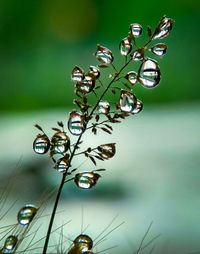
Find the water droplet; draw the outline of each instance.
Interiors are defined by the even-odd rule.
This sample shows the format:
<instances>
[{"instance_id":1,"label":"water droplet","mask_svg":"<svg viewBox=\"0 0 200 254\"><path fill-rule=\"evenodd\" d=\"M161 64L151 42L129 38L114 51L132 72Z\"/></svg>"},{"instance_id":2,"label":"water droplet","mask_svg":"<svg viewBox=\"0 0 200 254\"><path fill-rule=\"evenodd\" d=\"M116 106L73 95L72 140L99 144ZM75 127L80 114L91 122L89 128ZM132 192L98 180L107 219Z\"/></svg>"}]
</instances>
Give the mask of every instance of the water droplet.
<instances>
[{"instance_id":1,"label":"water droplet","mask_svg":"<svg viewBox=\"0 0 200 254\"><path fill-rule=\"evenodd\" d=\"M91 249L92 249L93 245L93 241L88 235L84 234L80 234L74 241L74 244L86 244L88 246L88 250Z\"/></svg>"},{"instance_id":2,"label":"water droplet","mask_svg":"<svg viewBox=\"0 0 200 254\"><path fill-rule=\"evenodd\" d=\"M33 143L33 151L34 149L35 153L40 154L44 154L48 152L50 146L50 142L48 138L45 134L38 134L36 138Z\"/></svg>"},{"instance_id":3,"label":"water droplet","mask_svg":"<svg viewBox=\"0 0 200 254\"><path fill-rule=\"evenodd\" d=\"M132 60L137 61L142 61L144 58L144 49L142 48L140 49L139 49L131 54Z\"/></svg>"},{"instance_id":4,"label":"water droplet","mask_svg":"<svg viewBox=\"0 0 200 254\"><path fill-rule=\"evenodd\" d=\"M159 43L157 44L151 48L149 50L155 54L156 55L160 57L164 56L166 53L167 49L167 45L162 43Z\"/></svg>"},{"instance_id":5,"label":"water droplet","mask_svg":"<svg viewBox=\"0 0 200 254\"><path fill-rule=\"evenodd\" d=\"M98 107L98 109L99 113L106 114L108 114L110 110L110 106L109 102L105 101L100 101Z\"/></svg>"},{"instance_id":6,"label":"water droplet","mask_svg":"<svg viewBox=\"0 0 200 254\"><path fill-rule=\"evenodd\" d=\"M97 50L95 54L95 55L97 59L98 60L105 66L106 66L113 62L114 58L112 52L113 51L111 51L107 48L100 45L97 45Z\"/></svg>"},{"instance_id":7,"label":"water droplet","mask_svg":"<svg viewBox=\"0 0 200 254\"><path fill-rule=\"evenodd\" d=\"M79 188L88 189L89 189L96 185L97 182L100 176L99 174L92 172L85 172L77 174L76 173L74 180L74 181Z\"/></svg>"},{"instance_id":8,"label":"water droplet","mask_svg":"<svg viewBox=\"0 0 200 254\"><path fill-rule=\"evenodd\" d=\"M87 73L86 75L85 73L84 79L81 81L83 82L77 83L76 87L79 92L86 94L86 93L90 93L93 89L95 86L95 79L94 75L93 75L89 73Z\"/></svg>"},{"instance_id":9,"label":"water droplet","mask_svg":"<svg viewBox=\"0 0 200 254\"><path fill-rule=\"evenodd\" d=\"M131 113L133 114L137 114L142 111L143 107L143 103L139 100L137 99L136 107L135 107Z\"/></svg>"},{"instance_id":10,"label":"water droplet","mask_svg":"<svg viewBox=\"0 0 200 254\"><path fill-rule=\"evenodd\" d=\"M26 205L19 210L17 217L18 223L24 226L29 225L30 223L33 219L36 214L38 209L33 205L29 204L27 205Z\"/></svg>"},{"instance_id":11,"label":"water droplet","mask_svg":"<svg viewBox=\"0 0 200 254\"><path fill-rule=\"evenodd\" d=\"M99 155L104 159L108 159L112 158L115 154L116 150L115 143L111 143L107 144L104 144L97 147L97 149L100 153Z\"/></svg>"},{"instance_id":12,"label":"water droplet","mask_svg":"<svg viewBox=\"0 0 200 254\"><path fill-rule=\"evenodd\" d=\"M85 130L86 124L85 120L85 116L80 113L76 112L77 111L72 111L70 114L69 120L68 123L68 128L70 132L74 135L79 135Z\"/></svg>"},{"instance_id":13,"label":"water droplet","mask_svg":"<svg viewBox=\"0 0 200 254\"><path fill-rule=\"evenodd\" d=\"M124 112L130 113L135 109L137 101L137 99L134 94L133 94L130 92L123 90L121 92L119 106L120 110Z\"/></svg>"},{"instance_id":14,"label":"water droplet","mask_svg":"<svg viewBox=\"0 0 200 254\"><path fill-rule=\"evenodd\" d=\"M139 37L142 33L142 26L140 24L134 23L130 25L130 30L133 37Z\"/></svg>"},{"instance_id":15,"label":"water droplet","mask_svg":"<svg viewBox=\"0 0 200 254\"><path fill-rule=\"evenodd\" d=\"M153 35L152 39L162 39L168 36L171 30L172 30L173 24L173 20L169 18L168 18L165 16L163 16L159 22L158 26L157 26Z\"/></svg>"},{"instance_id":16,"label":"water droplet","mask_svg":"<svg viewBox=\"0 0 200 254\"><path fill-rule=\"evenodd\" d=\"M89 69L90 67L90 72L88 73L92 74L97 80L100 76L100 71L98 67L94 66L90 66Z\"/></svg>"},{"instance_id":17,"label":"water droplet","mask_svg":"<svg viewBox=\"0 0 200 254\"><path fill-rule=\"evenodd\" d=\"M2 249L0 253L13 253L14 250L17 244L18 240L17 236L11 235L7 237L4 243L4 247Z\"/></svg>"},{"instance_id":18,"label":"water droplet","mask_svg":"<svg viewBox=\"0 0 200 254\"><path fill-rule=\"evenodd\" d=\"M126 56L131 52L132 48L131 40L127 37L123 39L120 43L119 47L121 55Z\"/></svg>"},{"instance_id":19,"label":"water droplet","mask_svg":"<svg viewBox=\"0 0 200 254\"><path fill-rule=\"evenodd\" d=\"M52 156L54 154L62 154L64 153L69 149L70 145L70 140L68 136L65 132L56 132L51 139L51 152Z\"/></svg>"},{"instance_id":20,"label":"water droplet","mask_svg":"<svg viewBox=\"0 0 200 254\"><path fill-rule=\"evenodd\" d=\"M68 154L67 153L64 157L59 159L56 164L55 167L56 170L61 173L64 173L68 170L69 166L69 161L70 155Z\"/></svg>"},{"instance_id":21,"label":"water droplet","mask_svg":"<svg viewBox=\"0 0 200 254\"><path fill-rule=\"evenodd\" d=\"M145 87L150 88L152 88L158 85L160 81L161 77L161 75L160 71L159 66L156 61L151 59L146 59L141 65L139 71L139 80L141 84Z\"/></svg>"},{"instance_id":22,"label":"water droplet","mask_svg":"<svg viewBox=\"0 0 200 254\"><path fill-rule=\"evenodd\" d=\"M125 77L132 85L136 84L137 80L137 78L138 74L136 72L132 71L131 71L127 73Z\"/></svg>"},{"instance_id":23,"label":"water droplet","mask_svg":"<svg viewBox=\"0 0 200 254\"><path fill-rule=\"evenodd\" d=\"M83 244L83 243L81 244L77 244L73 245L67 253L68 254L82 254L87 252L88 251L88 247L87 244Z\"/></svg>"},{"instance_id":24,"label":"water droplet","mask_svg":"<svg viewBox=\"0 0 200 254\"><path fill-rule=\"evenodd\" d=\"M83 80L84 76L84 72L80 67L76 66L75 66L73 70L72 69L71 79L76 82L81 82Z\"/></svg>"}]
</instances>

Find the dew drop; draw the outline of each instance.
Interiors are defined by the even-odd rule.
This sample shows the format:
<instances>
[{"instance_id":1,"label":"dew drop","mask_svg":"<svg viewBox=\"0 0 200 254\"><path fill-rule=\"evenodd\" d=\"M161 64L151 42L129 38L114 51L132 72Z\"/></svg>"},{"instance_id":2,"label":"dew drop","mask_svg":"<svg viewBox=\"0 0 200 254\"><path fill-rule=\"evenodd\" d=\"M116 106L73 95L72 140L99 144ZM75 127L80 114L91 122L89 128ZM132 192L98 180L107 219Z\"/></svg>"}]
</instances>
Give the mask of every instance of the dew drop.
<instances>
[{"instance_id":1,"label":"dew drop","mask_svg":"<svg viewBox=\"0 0 200 254\"><path fill-rule=\"evenodd\" d=\"M139 100L137 99L136 107L135 107L131 113L133 114L137 114L142 111L143 107L143 103Z\"/></svg>"},{"instance_id":2,"label":"dew drop","mask_svg":"<svg viewBox=\"0 0 200 254\"><path fill-rule=\"evenodd\" d=\"M164 56L166 53L167 49L167 45L162 43L159 43L157 44L151 48L149 50L156 55L160 57Z\"/></svg>"},{"instance_id":3,"label":"dew drop","mask_svg":"<svg viewBox=\"0 0 200 254\"><path fill-rule=\"evenodd\" d=\"M139 69L139 80L141 84L145 87L150 88L152 88L158 85L160 81L161 77L161 75L160 71L159 66L156 61L151 59L146 59L141 65Z\"/></svg>"},{"instance_id":4,"label":"dew drop","mask_svg":"<svg viewBox=\"0 0 200 254\"><path fill-rule=\"evenodd\" d=\"M79 83L77 83L76 87L78 91L85 94L89 93L94 89L95 83L95 79L94 75L93 75L89 73L87 74L85 74L84 79Z\"/></svg>"},{"instance_id":5,"label":"dew drop","mask_svg":"<svg viewBox=\"0 0 200 254\"><path fill-rule=\"evenodd\" d=\"M131 71L127 73L125 77L130 83L132 85L136 84L137 80L137 78L138 74L136 72L132 71Z\"/></svg>"},{"instance_id":6,"label":"dew drop","mask_svg":"<svg viewBox=\"0 0 200 254\"><path fill-rule=\"evenodd\" d=\"M93 241L88 235L84 234L80 234L74 241L74 244L86 244L88 246L88 250L91 249L92 249L93 245Z\"/></svg>"},{"instance_id":7,"label":"dew drop","mask_svg":"<svg viewBox=\"0 0 200 254\"><path fill-rule=\"evenodd\" d=\"M130 53L132 49L132 45L130 39L127 37L125 38L121 41L119 46L120 52L122 56L126 56Z\"/></svg>"},{"instance_id":8,"label":"dew drop","mask_svg":"<svg viewBox=\"0 0 200 254\"><path fill-rule=\"evenodd\" d=\"M4 245L0 253L13 253L14 250L17 244L18 240L17 236L11 235L7 237L4 243Z\"/></svg>"},{"instance_id":9,"label":"dew drop","mask_svg":"<svg viewBox=\"0 0 200 254\"><path fill-rule=\"evenodd\" d=\"M70 164L69 163L69 158L70 158L69 154L66 154L64 157L59 159L56 164L55 167L56 170L61 173L65 173L68 169Z\"/></svg>"},{"instance_id":10,"label":"dew drop","mask_svg":"<svg viewBox=\"0 0 200 254\"><path fill-rule=\"evenodd\" d=\"M84 115L82 115L82 114L75 111L72 111L70 114L70 116L68 122L68 128L70 132L74 135L79 135L85 130L86 124Z\"/></svg>"},{"instance_id":11,"label":"dew drop","mask_svg":"<svg viewBox=\"0 0 200 254\"><path fill-rule=\"evenodd\" d=\"M134 94L133 94L130 92L123 90L121 92L119 106L120 110L123 112L131 113L135 108L136 107L137 99Z\"/></svg>"},{"instance_id":12,"label":"dew drop","mask_svg":"<svg viewBox=\"0 0 200 254\"><path fill-rule=\"evenodd\" d=\"M142 33L142 26L141 25L137 23L134 23L130 25L130 30L133 37L139 37Z\"/></svg>"},{"instance_id":13,"label":"dew drop","mask_svg":"<svg viewBox=\"0 0 200 254\"><path fill-rule=\"evenodd\" d=\"M71 78L74 82L81 82L83 80L84 76L84 71L79 67L77 66L76 65L72 71Z\"/></svg>"},{"instance_id":14,"label":"dew drop","mask_svg":"<svg viewBox=\"0 0 200 254\"><path fill-rule=\"evenodd\" d=\"M74 180L74 181L79 188L85 189L89 189L96 185L97 182L100 176L99 174L92 172L85 172L77 174L76 173Z\"/></svg>"},{"instance_id":15,"label":"dew drop","mask_svg":"<svg viewBox=\"0 0 200 254\"><path fill-rule=\"evenodd\" d=\"M33 219L36 214L38 209L33 205L31 204L27 204L29 205L26 205L19 210L17 217L18 223L24 226L29 225L30 223Z\"/></svg>"},{"instance_id":16,"label":"dew drop","mask_svg":"<svg viewBox=\"0 0 200 254\"><path fill-rule=\"evenodd\" d=\"M54 154L62 154L64 153L69 149L70 145L70 140L68 136L65 132L56 132L51 139L51 152L52 156Z\"/></svg>"},{"instance_id":17,"label":"dew drop","mask_svg":"<svg viewBox=\"0 0 200 254\"><path fill-rule=\"evenodd\" d=\"M38 134L36 138L33 143L33 149L35 153L40 154L44 154L48 152L50 146L50 142L48 138L45 134Z\"/></svg>"},{"instance_id":18,"label":"dew drop","mask_svg":"<svg viewBox=\"0 0 200 254\"><path fill-rule=\"evenodd\" d=\"M157 26L153 35L152 39L162 39L168 36L171 30L172 30L173 24L173 20L170 18L165 17L167 16L163 16L159 22L158 26Z\"/></svg>"},{"instance_id":19,"label":"dew drop","mask_svg":"<svg viewBox=\"0 0 200 254\"><path fill-rule=\"evenodd\" d=\"M99 61L105 66L106 66L113 62L114 58L112 52L113 51L111 51L107 48L100 45L97 45L97 50L95 54L96 57L98 61Z\"/></svg>"},{"instance_id":20,"label":"dew drop","mask_svg":"<svg viewBox=\"0 0 200 254\"><path fill-rule=\"evenodd\" d=\"M100 71L98 67L94 66L90 66L89 69L90 67L90 72L88 73L92 74L97 80L100 76Z\"/></svg>"},{"instance_id":21,"label":"dew drop","mask_svg":"<svg viewBox=\"0 0 200 254\"><path fill-rule=\"evenodd\" d=\"M99 113L106 114L108 114L110 110L110 106L109 102L105 101L100 101L98 107L98 109Z\"/></svg>"},{"instance_id":22,"label":"dew drop","mask_svg":"<svg viewBox=\"0 0 200 254\"><path fill-rule=\"evenodd\" d=\"M144 58L144 49L142 48L140 49L139 49L131 54L132 60L137 61L142 61Z\"/></svg>"},{"instance_id":23,"label":"dew drop","mask_svg":"<svg viewBox=\"0 0 200 254\"><path fill-rule=\"evenodd\" d=\"M80 244L77 244L73 245L67 253L68 254L83 254L88 252L88 248L87 244L83 244L84 243Z\"/></svg>"},{"instance_id":24,"label":"dew drop","mask_svg":"<svg viewBox=\"0 0 200 254\"><path fill-rule=\"evenodd\" d=\"M108 159L112 158L115 154L116 150L115 143L111 143L107 144L104 144L97 147L98 152L99 150L99 155L104 159Z\"/></svg>"}]
</instances>

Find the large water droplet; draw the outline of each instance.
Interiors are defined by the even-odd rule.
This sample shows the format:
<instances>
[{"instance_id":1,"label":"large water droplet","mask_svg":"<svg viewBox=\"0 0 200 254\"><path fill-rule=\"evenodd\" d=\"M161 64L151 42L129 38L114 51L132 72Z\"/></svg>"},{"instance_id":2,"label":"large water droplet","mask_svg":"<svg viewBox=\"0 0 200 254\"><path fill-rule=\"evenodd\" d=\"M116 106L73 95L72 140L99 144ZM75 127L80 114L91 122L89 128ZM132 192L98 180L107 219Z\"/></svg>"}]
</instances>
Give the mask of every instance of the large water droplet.
<instances>
[{"instance_id":1,"label":"large water droplet","mask_svg":"<svg viewBox=\"0 0 200 254\"><path fill-rule=\"evenodd\" d=\"M167 45L162 43L159 43L157 44L151 48L149 50L155 54L156 55L160 57L164 56L166 53L167 49Z\"/></svg>"},{"instance_id":2,"label":"large water droplet","mask_svg":"<svg viewBox=\"0 0 200 254\"><path fill-rule=\"evenodd\" d=\"M44 154L48 152L50 146L50 142L48 138L45 134L38 134L36 138L33 143L33 151L34 149L35 153L40 154Z\"/></svg>"},{"instance_id":3,"label":"large water droplet","mask_svg":"<svg viewBox=\"0 0 200 254\"><path fill-rule=\"evenodd\" d=\"M0 253L4 254L5 253L15 253L13 252L17 244L18 240L17 236L11 235L7 237L4 243L4 245Z\"/></svg>"},{"instance_id":4,"label":"large water droplet","mask_svg":"<svg viewBox=\"0 0 200 254\"><path fill-rule=\"evenodd\" d=\"M100 76L100 71L98 67L94 66L90 66L89 69L90 67L90 72L88 73L92 74L97 80Z\"/></svg>"},{"instance_id":5,"label":"large water droplet","mask_svg":"<svg viewBox=\"0 0 200 254\"><path fill-rule=\"evenodd\" d=\"M123 39L120 43L119 47L121 55L126 56L131 52L132 48L131 40L127 37Z\"/></svg>"},{"instance_id":6,"label":"large water droplet","mask_svg":"<svg viewBox=\"0 0 200 254\"><path fill-rule=\"evenodd\" d=\"M159 22L158 26L157 26L153 35L152 39L162 39L169 35L170 31L172 30L173 24L173 20L169 18L168 18L165 16L163 16Z\"/></svg>"},{"instance_id":7,"label":"large water droplet","mask_svg":"<svg viewBox=\"0 0 200 254\"><path fill-rule=\"evenodd\" d=\"M127 73L125 77L130 83L132 85L136 84L137 80L137 78L138 74L136 72L132 71L131 71Z\"/></svg>"},{"instance_id":8,"label":"large water droplet","mask_svg":"<svg viewBox=\"0 0 200 254\"><path fill-rule=\"evenodd\" d=\"M137 114L142 111L143 107L143 103L139 100L137 99L136 107L135 107L131 113L133 114Z\"/></svg>"},{"instance_id":9,"label":"large water droplet","mask_svg":"<svg viewBox=\"0 0 200 254\"><path fill-rule=\"evenodd\" d=\"M70 140L68 136L65 132L56 132L51 139L51 153L52 155L58 153L58 154L62 154L66 152L69 149L70 145Z\"/></svg>"},{"instance_id":10,"label":"large water droplet","mask_svg":"<svg viewBox=\"0 0 200 254\"><path fill-rule=\"evenodd\" d=\"M59 159L56 164L55 167L56 170L61 173L65 173L68 169L70 164L69 165L69 161L70 155L68 154L67 153L64 157Z\"/></svg>"},{"instance_id":11,"label":"large water droplet","mask_svg":"<svg viewBox=\"0 0 200 254\"><path fill-rule=\"evenodd\" d=\"M113 62L114 58L112 52L113 51L111 51L107 48L100 45L97 45L97 50L95 54L95 55L97 59L98 60L105 66L106 66Z\"/></svg>"},{"instance_id":12,"label":"large water droplet","mask_svg":"<svg viewBox=\"0 0 200 254\"><path fill-rule=\"evenodd\" d=\"M161 75L160 71L159 66L156 61L151 59L148 59L142 63L139 70L139 80L141 84L145 87L150 88L152 88L158 85L160 81L161 77Z\"/></svg>"},{"instance_id":13,"label":"large water droplet","mask_svg":"<svg viewBox=\"0 0 200 254\"><path fill-rule=\"evenodd\" d=\"M89 73L87 73L86 75L85 73L84 79L79 83L77 83L76 87L79 92L86 94L86 93L90 93L93 89L95 85L95 79L94 75L93 75Z\"/></svg>"},{"instance_id":14,"label":"large water droplet","mask_svg":"<svg viewBox=\"0 0 200 254\"><path fill-rule=\"evenodd\" d=\"M76 66L75 66L73 70L72 69L71 79L76 82L81 82L83 80L84 76L84 72L80 67Z\"/></svg>"},{"instance_id":15,"label":"large water droplet","mask_svg":"<svg viewBox=\"0 0 200 254\"><path fill-rule=\"evenodd\" d=\"M30 223L33 219L36 214L38 209L33 205L31 204L27 204L29 205L26 205L19 210L17 217L18 223L24 226L29 225Z\"/></svg>"},{"instance_id":16,"label":"large water droplet","mask_svg":"<svg viewBox=\"0 0 200 254\"><path fill-rule=\"evenodd\" d=\"M79 135L84 131L86 126L84 114L83 116L82 114L75 111L72 111L70 114L70 115L68 123L68 128L70 132L74 135Z\"/></svg>"},{"instance_id":17,"label":"large water droplet","mask_svg":"<svg viewBox=\"0 0 200 254\"><path fill-rule=\"evenodd\" d=\"M134 94L133 94L130 92L123 90L121 92L119 106L120 110L124 112L130 113L135 109L137 101L137 99Z\"/></svg>"},{"instance_id":18,"label":"large water droplet","mask_svg":"<svg viewBox=\"0 0 200 254\"><path fill-rule=\"evenodd\" d=\"M106 114L108 114L110 110L110 106L109 102L105 101L100 101L98 107L98 109L99 113Z\"/></svg>"},{"instance_id":19,"label":"large water droplet","mask_svg":"<svg viewBox=\"0 0 200 254\"><path fill-rule=\"evenodd\" d=\"M74 241L74 244L79 244L83 243L81 244L86 244L88 246L88 250L91 249L92 249L93 245L93 240L88 235L84 234L80 234L79 237L78 235Z\"/></svg>"},{"instance_id":20,"label":"large water droplet","mask_svg":"<svg viewBox=\"0 0 200 254\"><path fill-rule=\"evenodd\" d=\"M74 181L79 188L88 189L89 189L96 185L97 182L100 176L99 174L92 172L85 172L77 174L76 173L74 180Z\"/></svg>"},{"instance_id":21,"label":"large water droplet","mask_svg":"<svg viewBox=\"0 0 200 254\"><path fill-rule=\"evenodd\" d=\"M130 25L130 29L131 33L134 37L139 37L142 33L142 26L140 24L134 23Z\"/></svg>"},{"instance_id":22,"label":"large water droplet","mask_svg":"<svg viewBox=\"0 0 200 254\"><path fill-rule=\"evenodd\" d=\"M108 159L112 158L115 154L116 150L115 143L111 143L107 144L104 144L97 147L97 149L99 153L100 156L104 159Z\"/></svg>"}]
</instances>

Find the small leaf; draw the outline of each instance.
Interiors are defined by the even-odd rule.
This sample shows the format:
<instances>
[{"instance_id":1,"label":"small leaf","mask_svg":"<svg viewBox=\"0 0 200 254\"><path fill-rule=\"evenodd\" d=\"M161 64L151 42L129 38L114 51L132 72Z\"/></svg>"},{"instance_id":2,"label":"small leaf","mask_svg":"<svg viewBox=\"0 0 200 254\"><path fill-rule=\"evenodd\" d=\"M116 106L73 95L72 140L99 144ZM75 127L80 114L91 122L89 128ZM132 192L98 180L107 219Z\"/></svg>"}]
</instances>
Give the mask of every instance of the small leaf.
<instances>
[{"instance_id":1,"label":"small leaf","mask_svg":"<svg viewBox=\"0 0 200 254\"><path fill-rule=\"evenodd\" d=\"M109 134L112 134L112 132L106 128L102 127L100 129Z\"/></svg>"},{"instance_id":2,"label":"small leaf","mask_svg":"<svg viewBox=\"0 0 200 254\"><path fill-rule=\"evenodd\" d=\"M95 117L96 122L98 122L100 118L99 114L98 116L97 114Z\"/></svg>"},{"instance_id":3,"label":"small leaf","mask_svg":"<svg viewBox=\"0 0 200 254\"><path fill-rule=\"evenodd\" d=\"M96 135L97 134L97 130L94 126L92 129L92 132Z\"/></svg>"},{"instance_id":4,"label":"small leaf","mask_svg":"<svg viewBox=\"0 0 200 254\"><path fill-rule=\"evenodd\" d=\"M151 39L152 35L152 29L149 25L147 28L147 33L148 37L150 37Z\"/></svg>"},{"instance_id":5,"label":"small leaf","mask_svg":"<svg viewBox=\"0 0 200 254\"><path fill-rule=\"evenodd\" d=\"M64 126L63 122L59 121L57 122L58 126L60 126L62 129Z\"/></svg>"},{"instance_id":6,"label":"small leaf","mask_svg":"<svg viewBox=\"0 0 200 254\"><path fill-rule=\"evenodd\" d=\"M44 133L44 132L41 126L37 124L35 124L34 127L35 127Z\"/></svg>"},{"instance_id":7,"label":"small leaf","mask_svg":"<svg viewBox=\"0 0 200 254\"><path fill-rule=\"evenodd\" d=\"M96 162L94 158L91 156L89 156L89 158L93 163L96 167Z\"/></svg>"},{"instance_id":8,"label":"small leaf","mask_svg":"<svg viewBox=\"0 0 200 254\"><path fill-rule=\"evenodd\" d=\"M111 130L113 130L112 126L108 125L109 124L104 124L105 126Z\"/></svg>"},{"instance_id":9,"label":"small leaf","mask_svg":"<svg viewBox=\"0 0 200 254\"><path fill-rule=\"evenodd\" d=\"M57 128L52 127L54 128L51 129L57 132L61 132L61 130Z\"/></svg>"}]
</instances>

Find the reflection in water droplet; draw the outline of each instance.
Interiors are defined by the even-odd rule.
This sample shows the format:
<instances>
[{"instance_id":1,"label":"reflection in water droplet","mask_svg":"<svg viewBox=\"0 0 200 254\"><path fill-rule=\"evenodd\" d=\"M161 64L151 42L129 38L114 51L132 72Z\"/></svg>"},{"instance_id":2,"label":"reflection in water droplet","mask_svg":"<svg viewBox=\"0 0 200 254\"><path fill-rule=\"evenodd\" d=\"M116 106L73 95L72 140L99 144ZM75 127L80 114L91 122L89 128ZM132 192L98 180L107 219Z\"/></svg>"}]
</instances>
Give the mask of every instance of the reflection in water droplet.
<instances>
[{"instance_id":1,"label":"reflection in water droplet","mask_svg":"<svg viewBox=\"0 0 200 254\"><path fill-rule=\"evenodd\" d=\"M74 181L79 188L88 189L89 189L96 185L97 182L100 176L99 174L92 172L85 172L77 174L76 173L74 180Z\"/></svg>"},{"instance_id":2,"label":"reflection in water droplet","mask_svg":"<svg viewBox=\"0 0 200 254\"><path fill-rule=\"evenodd\" d=\"M167 49L167 45L162 43L159 43L157 44L151 48L149 50L155 54L156 55L160 57L164 56L166 53Z\"/></svg>"},{"instance_id":3,"label":"reflection in water droplet","mask_svg":"<svg viewBox=\"0 0 200 254\"><path fill-rule=\"evenodd\" d=\"M137 76L138 76L136 72L132 71L131 71L127 73L125 77L132 85L136 84L137 80Z\"/></svg>"},{"instance_id":4,"label":"reflection in water droplet","mask_svg":"<svg viewBox=\"0 0 200 254\"><path fill-rule=\"evenodd\" d=\"M90 66L89 69L90 67L90 72L88 73L92 74L97 80L100 76L100 71L98 67L94 66Z\"/></svg>"},{"instance_id":5,"label":"reflection in water droplet","mask_svg":"<svg viewBox=\"0 0 200 254\"><path fill-rule=\"evenodd\" d=\"M143 103L139 100L137 99L136 107L135 107L131 113L136 114L137 114L142 111L143 107Z\"/></svg>"},{"instance_id":6,"label":"reflection in water droplet","mask_svg":"<svg viewBox=\"0 0 200 254\"><path fill-rule=\"evenodd\" d=\"M76 82L81 82L83 80L84 76L84 72L80 67L76 66L75 66L73 70L72 69L71 79Z\"/></svg>"},{"instance_id":7,"label":"reflection in water droplet","mask_svg":"<svg viewBox=\"0 0 200 254\"><path fill-rule=\"evenodd\" d=\"M173 20L169 18L168 18L165 16L163 16L160 21L153 35L152 39L162 39L169 35L169 34L172 29L173 25Z\"/></svg>"},{"instance_id":8,"label":"reflection in water droplet","mask_svg":"<svg viewBox=\"0 0 200 254\"><path fill-rule=\"evenodd\" d=\"M30 223L33 219L36 214L38 209L33 205L29 204L27 205L26 205L19 210L17 217L18 223L24 226L29 225Z\"/></svg>"},{"instance_id":9,"label":"reflection in water droplet","mask_svg":"<svg viewBox=\"0 0 200 254\"><path fill-rule=\"evenodd\" d=\"M131 54L132 60L137 61L142 61L144 58L144 50L142 49L140 49L136 51Z\"/></svg>"},{"instance_id":10,"label":"reflection in water droplet","mask_svg":"<svg viewBox=\"0 0 200 254\"><path fill-rule=\"evenodd\" d=\"M148 59L142 63L139 70L139 80L141 84L145 87L150 88L152 88L158 85L160 81L161 77L161 75L160 71L159 66L156 61L151 59Z\"/></svg>"},{"instance_id":11,"label":"reflection in water droplet","mask_svg":"<svg viewBox=\"0 0 200 254\"><path fill-rule=\"evenodd\" d=\"M68 128L70 132L74 135L79 135L84 131L86 126L84 114L83 116L82 114L75 111L72 111L70 114L70 116L68 122Z\"/></svg>"},{"instance_id":12,"label":"reflection in water droplet","mask_svg":"<svg viewBox=\"0 0 200 254\"><path fill-rule=\"evenodd\" d=\"M53 136L51 140L51 153L52 155L58 153L58 154L62 154L64 153L69 149L70 145L70 140L68 136L65 132L56 132Z\"/></svg>"},{"instance_id":13,"label":"reflection in water droplet","mask_svg":"<svg viewBox=\"0 0 200 254\"><path fill-rule=\"evenodd\" d=\"M86 93L90 93L93 89L95 85L95 79L94 75L93 75L89 73L87 74L85 74L85 76L83 80L82 81L82 82L76 84L76 87L79 92L86 94Z\"/></svg>"},{"instance_id":14,"label":"reflection in water droplet","mask_svg":"<svg viewBox=\"0 0 200 254\"><path fill-rule=\"evenodd\" d=\"M4 243L4 245L0 253L4 254L5 253L15 253L13 252L17 244L18 240L17 236L11 235L7 237Z\"/></svg>"},{"instance_id":15,"label":"reflection in water droplet","mask_svg":"<svg viewBox=\"0 0 200 254\"><path fill-rule=\"evenodd\" d=\"M106 66L113 62L114 59L113 56L112 52L107 48L99 45L97 45L97 50L95 54L95 55L97 59L98 60L105 66Z\"/></svg>"},{"instance_id":16,"label":"reflection in water droplet","mask_svg":"<svg viewBox=\"0 0 200 254\"><path fill-rule=\"evenodd\" d=\"M36 138L33 143L33 151L34 149L35 153L40 154L44 154L48 152L50 146L50 142L48 138L45 134L38 134Z\"/></svg>"},{"instance_id":17,"label":"reflection in water droplet","mask_svg":"<svg viewBox=\"0 0 200 254\"><path fill-rule=\"evenodd\" d=\"M130 25L130 29L131 33L134 37L139 37L142 33L142 26L140 24L134 23Z\"/></svg>"},{"instance_id":18,"label":"reflection in water droplet","mask_svg":"<svg viewBox=\"0 0 200 254\"><path fill-rule=\"evenodd\" d=\"M106 114L108 114L110 110L110 106L109 102L105 101L100 101L98 107L98 109L99 113Z\"/></svg>"},{"instance_id":19,"label":"reflection in water droplet","mask_svg":"<svg viewBox=\"0 0 200 254\"><path fill-rule=\"evenodd\" d=\"M104 144L97 147L97 149L100 153L99 155L104 159L108 159L112 158L115 154L116 150L115 143L111 143L107 144Z\"/></svg>"},{"instance_id":20,"label":"reflection in water droplet","mask_svg":"<svg viewBox=\"0 0 200 254\"><path fill-rule=\"evenodd\" d=\"M70 155L68 154L67 153L64 157L59 159L56 164L55 167L56 170L61 173L65 173L69 167L69 161Z\"/></svg>"},{"instance_id":21,"label":"reflection in water droplet","mask_svg":"<svg viewBox=\"0 0 200 254\"><path fill-rule=\"evenodd\" d=\"M119 47L121 55L126 56L130 53L132 49L132 45L130 39L127 37L123 39L120 43Z\"/></svg>"},{"instance_id":22,"label":"reflection in water droplet","mask_svg":"<svg viewBox=\"0 0 200 254\"><path fill-rule=\"evenodd\" d=\"M119 106L120 110L124 112L130 113L135 109L137 101L137 99L134 94L133 94L130 92L123 90L121 92Z\"/></svg>"},{"instance_id":23,"label":"reflection in water droplet","mask_svg":"<svg viewBox=\"0 0 200 254\"><path fill-rule=\"evenodd\" d=\"M81 244L82 243L87 245L88 246L88 250L91 249L92 249L93 245L93 241L88 235L84 234L81 234L77 237L76 238L73 242L74 242L74 244L80 243L78 244Z\"/></svg>"}]
</instances>

